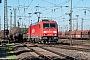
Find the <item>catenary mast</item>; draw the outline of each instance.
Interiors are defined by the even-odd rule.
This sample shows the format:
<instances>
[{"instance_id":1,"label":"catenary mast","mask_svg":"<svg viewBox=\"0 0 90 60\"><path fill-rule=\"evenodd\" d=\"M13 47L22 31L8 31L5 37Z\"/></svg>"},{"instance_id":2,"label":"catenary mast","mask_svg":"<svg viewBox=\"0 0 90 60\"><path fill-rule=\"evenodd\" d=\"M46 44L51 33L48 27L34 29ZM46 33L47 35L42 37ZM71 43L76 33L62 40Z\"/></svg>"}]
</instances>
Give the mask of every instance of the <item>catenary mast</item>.
<instances>
[{"instance_id":1,"label":"catenary mast","mask_svg":"<svg viewBox=\"0 0 90 60\"><path fill-rule=\"evenodd\" d=\"M7 10L7 0L4 0L4 38L7 37L8 33L8 23Z\"/></svg>"}]
</instances>

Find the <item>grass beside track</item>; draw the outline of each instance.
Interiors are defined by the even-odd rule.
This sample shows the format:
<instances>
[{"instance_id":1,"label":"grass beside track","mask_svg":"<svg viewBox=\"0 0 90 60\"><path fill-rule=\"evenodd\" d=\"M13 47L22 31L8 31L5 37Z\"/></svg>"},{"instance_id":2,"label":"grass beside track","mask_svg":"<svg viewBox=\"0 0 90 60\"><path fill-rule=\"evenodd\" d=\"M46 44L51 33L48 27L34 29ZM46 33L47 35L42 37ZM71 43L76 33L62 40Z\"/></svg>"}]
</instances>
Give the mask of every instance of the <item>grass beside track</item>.
<instances>
[{"instance_id":1,"label":"grass beside track","mask_svg":"<svg viewBox=\"0 0 90 60\"><path fill-rule=\"evenodd\" d=\"M15 53L14 52L14 44L6 44L6 59L11 60L17 60L17 57ZM0 50L0 56L1 58L1 54L2 52L0 48ZM3 45L0 45L1 48Z\"/></svg>"}]
</instances>

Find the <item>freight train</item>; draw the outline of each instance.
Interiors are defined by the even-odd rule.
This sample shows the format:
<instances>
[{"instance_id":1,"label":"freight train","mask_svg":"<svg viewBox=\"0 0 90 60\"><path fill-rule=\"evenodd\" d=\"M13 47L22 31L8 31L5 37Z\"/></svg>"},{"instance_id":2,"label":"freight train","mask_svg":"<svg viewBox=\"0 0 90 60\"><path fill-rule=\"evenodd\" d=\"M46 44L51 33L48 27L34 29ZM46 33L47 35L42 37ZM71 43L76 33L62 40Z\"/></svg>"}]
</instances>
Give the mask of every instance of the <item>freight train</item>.
<instances>
[{"instance_id":1,"label":"freight train","mask_svg":"<svg viewBox=\"0 0 90 60\"><path fill-rule=\"evenodd\" d=\"M90 41L90 30L75 30L71 32L71 35L72 39L89 39ZM58 36L61 40L62 38L65 39L67 38L68 40L70 37L70 32L69 31L66 31L62 32L58 32Z\"/></svg>"},{"instance_id":2,"label":"freight train","mask_svg":"<svg viewBox=\"0 0 90 60\"><path fill-rule=\"evenodd\" d=\"M21 28L19 27L14 27L9 31L8 36L8 40L11 42L22 42L30 40L29 41L29 42L33 42L36 43L34 42L41 43L52 43L52 42L56 43L58 40L58 25L56 21L54 21L46 19L42 19L41 21L33 24L28 27L28 32L26 33L21 32ZM4 30L0 31L0 39L5 39L4 36Z\"/></svg>"},{"instance_id":3,"label":"freight train","mask_svg":"<svg viewBox=\"0 0 90 60\"><path fill-rule=\"evenodd\" d=\"M3 30L0 31L0 40L5 40L6 38L10 41L8 42L23 42L23 34L21 32L21 28L17 27L13 27L10 31L8 30L6 30L10 32L7 33L7 37L4 37L4 35L5 31Z\"/></svg>"},{"instance_id":4,"label":"freight train","mask_svg":"<svg viewBox=\"0 0 90 60\"><path fill-rule=\"evenodd\" d=\"M57 21L54 21L46 19L42 19L41 21L36 23L29 26L28 31L28 38L30 42L44 43L46 43L57 42L58 40L58 26L56 22Z\"/></svg>"},{"instance_id":5,"label":"freight train","mask_svg":"<svg viewBox=\"0 0 90 60\"><path fill-rule=\"evenodd\" d=\"M12 41L15 42L23 42L23 35L21 31L21 28L19 27L13 27L10 31L8 35L8 39L12 42Z\"/></svg>"}]
</instances>

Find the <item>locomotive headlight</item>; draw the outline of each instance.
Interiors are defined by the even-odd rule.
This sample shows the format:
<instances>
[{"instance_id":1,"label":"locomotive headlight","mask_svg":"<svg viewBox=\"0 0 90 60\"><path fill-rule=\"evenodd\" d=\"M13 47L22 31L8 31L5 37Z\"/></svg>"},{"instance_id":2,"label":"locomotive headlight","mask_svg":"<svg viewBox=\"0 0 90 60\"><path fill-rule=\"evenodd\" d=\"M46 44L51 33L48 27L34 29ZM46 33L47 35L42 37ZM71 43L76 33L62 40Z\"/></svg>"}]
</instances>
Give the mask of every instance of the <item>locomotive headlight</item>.
<instances>
[{"instance_id":1,"label":"locomotive headlight","mask_svg":"<svg viewBox=\"0 0 90 60\"><path fill-rule=\"evenodd\" d=\"M43 33L47 33L47 31L43 31Z\"/></svg>"},{"instance_id":2,"label":"locomotive headlight","mask_svg":"<svg viewBox=\"0 0 90 60\"><path fill-rule=\"evenodd\" d=\"M53 33L57 33L57 31L53 31Z\"/></svg>"}]
</instances>

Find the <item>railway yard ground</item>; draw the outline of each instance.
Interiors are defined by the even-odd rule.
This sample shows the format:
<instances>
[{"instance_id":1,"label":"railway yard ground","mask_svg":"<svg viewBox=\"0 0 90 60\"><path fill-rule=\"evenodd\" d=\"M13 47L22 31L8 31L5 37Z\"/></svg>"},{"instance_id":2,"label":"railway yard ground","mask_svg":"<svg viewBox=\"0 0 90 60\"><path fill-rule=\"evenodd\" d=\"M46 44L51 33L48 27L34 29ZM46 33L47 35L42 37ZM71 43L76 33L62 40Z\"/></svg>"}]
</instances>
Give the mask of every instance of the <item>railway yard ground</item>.
<instances>
[{"instance_id":1,"label":"railway yard ground","mask_svg":"<svg viewBox=\"0 0 90 60\"><path fill-rule=\"evenodd\" d=\"M39 1L35 0L0 0L0 60L90 60L90 4L90 0L37 0Z\"/></svg>"},{"instance_id":2,"label":"railway yard ground","mask_svg":"<svg viewBox=\"0 0 90 60\"><path fill-rule=\"evenodd\" d=\"M90 44L90 40L78 40L72 39L72 45L76 46L74 45L79 46L89 46ZM69 45L70 45L71 41L68 39L59 39L58 42L62 44Z\"/></svg>"},{"instance_id":3,"label":"railway yard ground","mask_svg":"<svg viewBox=\"0 0 90 60\"><path fill-rule=\"evenodd\" d=\"M9 59L13 60L11 59L18 60L31 60L29 59L34 60L90 60L90 41L88 40L73 40L73 46L71 46L69 45L70 41L66 39L59 39L58 43L56 44L39 44L35 43L35 44L29 42L19 43L5 44L0 45L0 59L11 60Z\"/></svg>"}]
</instances>

